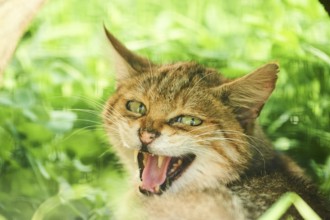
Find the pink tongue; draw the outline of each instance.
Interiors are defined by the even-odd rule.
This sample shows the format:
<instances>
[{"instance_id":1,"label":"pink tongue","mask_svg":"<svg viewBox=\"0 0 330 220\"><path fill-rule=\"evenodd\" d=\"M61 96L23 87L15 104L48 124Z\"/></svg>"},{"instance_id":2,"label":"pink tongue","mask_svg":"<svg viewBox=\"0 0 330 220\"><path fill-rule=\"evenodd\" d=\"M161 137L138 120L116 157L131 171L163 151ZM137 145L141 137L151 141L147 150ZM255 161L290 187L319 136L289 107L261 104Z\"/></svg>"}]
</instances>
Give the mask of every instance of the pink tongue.
<instances>
[{"instance_id":1,"label":"pink tongue","mask_svg":"<svg viewBox=\"0 0 330 220\"><path fill-rule=\"evenodd\" d=\"M164 183L164 182L166 178L166 172L170 162L171 158L169 157L164 157L164 159L161 167L159 169L158 164L158 156L154 155L145 154L144 156L148 158L144 159L147 161L146 162L142 175L142 188L151 192L156 192L156 187L159 186Z\"/></svg>"}]
</instances>

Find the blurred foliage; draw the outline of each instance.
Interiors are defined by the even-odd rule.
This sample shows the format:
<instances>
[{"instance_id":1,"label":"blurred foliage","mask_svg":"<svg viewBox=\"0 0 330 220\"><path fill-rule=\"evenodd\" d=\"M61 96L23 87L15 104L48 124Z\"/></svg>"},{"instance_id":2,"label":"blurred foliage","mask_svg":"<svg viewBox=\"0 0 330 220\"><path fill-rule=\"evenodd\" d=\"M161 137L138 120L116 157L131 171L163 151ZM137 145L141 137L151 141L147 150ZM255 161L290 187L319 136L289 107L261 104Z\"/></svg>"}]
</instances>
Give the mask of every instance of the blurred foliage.
<instances>
[{"instance_id":1,"label":"blurred foliage","mask_svg":"<svg viewBox=\"0 0 330 220\"><path fill-rule=\"evenodd\" d=\"M262 112L260 121L277 149L285 151L304 166L326 192L330 191L330 46L330 19L317 0L222 1L212 0L179 1L135 0L89 1L69 0L47 1L20 43L11 63L0 82L0 219L109 219L111 212L108 205L123 183L121 169L107 141L101 118L102 107L106 99L114 91L114 78L107 44L103 31L103 23L131 49L151 58L154 62L171 62L179 60L193 60L218 69L228 77L238 77L269 61L279 61L281 68L277 88Z\"/></svg>"}]
</instances>

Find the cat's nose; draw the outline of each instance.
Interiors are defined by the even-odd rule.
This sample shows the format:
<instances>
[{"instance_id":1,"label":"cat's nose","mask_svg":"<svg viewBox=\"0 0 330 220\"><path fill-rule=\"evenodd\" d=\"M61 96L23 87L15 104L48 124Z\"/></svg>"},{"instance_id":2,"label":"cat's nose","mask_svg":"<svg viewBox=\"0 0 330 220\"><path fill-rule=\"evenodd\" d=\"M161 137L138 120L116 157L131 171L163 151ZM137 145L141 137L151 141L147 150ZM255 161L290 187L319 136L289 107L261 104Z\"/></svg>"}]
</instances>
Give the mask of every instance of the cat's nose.
<instances>
[{"instance_id":1,"label":"cat's nose","mask_svg":"<svg viewBox=\"0 0 330 220\"><path fill-rule=\"evenodd\" d=\"M149 131L151 130L140 129L139 133L140 135L140 139L143 144L147 145L153 142L160 134L159 132L153 130Z\"/></svg>"}]
</instances>

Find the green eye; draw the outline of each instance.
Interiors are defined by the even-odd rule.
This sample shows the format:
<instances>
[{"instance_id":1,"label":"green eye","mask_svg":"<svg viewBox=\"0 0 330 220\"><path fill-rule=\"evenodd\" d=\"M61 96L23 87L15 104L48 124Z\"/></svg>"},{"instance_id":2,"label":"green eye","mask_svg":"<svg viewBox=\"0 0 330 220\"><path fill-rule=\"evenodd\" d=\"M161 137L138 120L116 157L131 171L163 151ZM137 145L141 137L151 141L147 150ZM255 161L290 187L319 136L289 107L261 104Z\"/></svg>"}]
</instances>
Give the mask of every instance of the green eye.
<instances>
[{"instance_id":1,"label":"green eye","mask_svg":"<svg viewBox=\"0 0 330 220\"><path fill-rule=\"evenodd\" d=\"M202 120L196 117L190 116L179 116L174 119L173 123L180 123L186 125L194 126L198 126L198 125L202 124Z\"/></svg>"},{"instance_id":2,"label":"green eye","mask_svg":"<svg viewBox=\"0 0 330 220\"><path fill-rule=\"evenodd\" d=\"M136 101L128 101L126 105L126 108L130 111L138 114L143 115L146 113L146 108L144 104L140 102Z\"/></svg>"}]
</instances>

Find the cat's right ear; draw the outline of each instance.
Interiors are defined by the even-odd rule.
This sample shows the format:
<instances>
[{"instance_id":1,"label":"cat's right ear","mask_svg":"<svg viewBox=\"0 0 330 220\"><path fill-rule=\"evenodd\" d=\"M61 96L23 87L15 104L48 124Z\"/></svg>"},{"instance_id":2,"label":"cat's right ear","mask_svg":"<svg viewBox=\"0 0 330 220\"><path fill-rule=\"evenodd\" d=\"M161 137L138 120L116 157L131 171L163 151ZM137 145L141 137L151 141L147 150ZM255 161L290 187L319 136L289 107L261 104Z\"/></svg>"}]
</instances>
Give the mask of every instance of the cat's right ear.
<instances>
[{"instance_id":1,"label":"cat's right ear","mask_svg":"<svg viewBox=\"0 0 330 220\"><path fill-rule=\"evenodd\" d=\"M243 127L246 128L250 124L258 117L261 110L263 106L271 94L274 89L277 78L277 74L279 71L279 67L277 63L268 63L249 74L239 78L215 88L216 96L221 98L222 103L230 107Z\"/></svg>"},{"instance_id":2,"label":"cat's right ear","mask_svg":"<svg viewBox=\"0 0 330 220\"><path fill-rule=\"evenodd\" d=\"M125 80L126 79L142 73L143 72L151 68L154 64L153 64L147 59L135 54L124 46L121 42L117 39L107 30L105 26L104 27L105 33L112 47L114 59L115 68L116 72L116 79L118 83Z\"/></svg>"}]
</instances>

